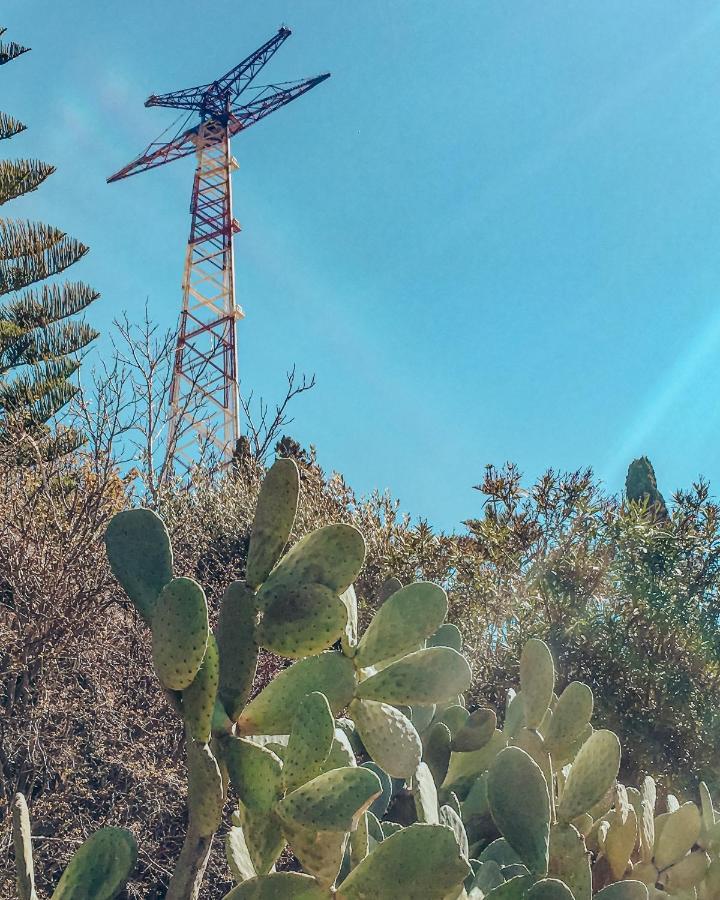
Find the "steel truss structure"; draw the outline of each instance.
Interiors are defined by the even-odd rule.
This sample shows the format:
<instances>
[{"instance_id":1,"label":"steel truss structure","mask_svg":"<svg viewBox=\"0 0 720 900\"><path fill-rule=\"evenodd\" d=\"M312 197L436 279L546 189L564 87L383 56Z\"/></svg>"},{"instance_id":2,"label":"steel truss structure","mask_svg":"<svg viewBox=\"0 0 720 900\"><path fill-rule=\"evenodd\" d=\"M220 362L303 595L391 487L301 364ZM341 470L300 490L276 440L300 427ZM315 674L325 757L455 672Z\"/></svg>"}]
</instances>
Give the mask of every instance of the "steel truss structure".
<instances>
[{"instance_id":1,"label":"steel truss structure","mask_svg":"<svg viewBox=\"0 0 720 900\"><path fill-rule=\"evenodd\" d=\"M166 446L170 470L188 471L208 447L219 461L228 461L240 436L236 326L244 314L235 299L233 236L241 229L233 214L231 175L237 164L231 153L231 139L241 131L310 90L329 77L329 73L296 82L253 87L253 79L292 32L283 26L269 41L214 82L162 95L152 95L144 105L174 108L200 114L200 122L189 128L187 118L172 139L152 142L141 155L107 180L111 183L195 153L197 160L190 206L191 226L185 258L183 296L170 397L170 423ZM251 98L240 97L249 89Z\"/></svg>"}]
</instances>

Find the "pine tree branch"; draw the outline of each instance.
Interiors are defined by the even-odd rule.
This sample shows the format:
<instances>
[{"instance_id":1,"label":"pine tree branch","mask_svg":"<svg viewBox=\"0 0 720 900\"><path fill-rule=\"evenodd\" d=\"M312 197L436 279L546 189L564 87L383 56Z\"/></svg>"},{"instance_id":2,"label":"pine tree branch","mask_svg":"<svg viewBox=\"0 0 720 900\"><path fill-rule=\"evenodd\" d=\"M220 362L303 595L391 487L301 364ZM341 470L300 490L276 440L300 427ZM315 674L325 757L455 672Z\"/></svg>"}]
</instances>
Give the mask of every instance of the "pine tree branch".
<instances>
[{"instance_id":1,"label":"pine tree branch","mask_svg":"<svg viewBox=\"0 0 720 900\"><path fill-rule=\"evenodd\" d=\"M11 116L7 114L0 112L0 140L7 139L12 137L26 130L27 126L23 123Z\"/></svg>"},{"instance_id":2,"label":"pine tree branch","mask_svg":"<svg viewBox=\"0 0 720 900\"><path fill-rule=\"evenodd\" d=\"M55 170L54 166L35 160L5 160L0 162L0 205L27 193L36 190Z\"/></svg>"},{"instance_id":3,"label":"pine tree branch","mask_svg":"<svg viewBox=\"0 0 720 900\"><path fill-rule=\"evenodd\" d=\"M60 273L83 257L88 251L87 247L75 239L66 237L40 254L25 256L11 260L0 259L0 296L23 289L35 282L40 281Z\"/></svg>"},{"instance_id":4,"label":"pine tree branch","mask_svg":"<svg viewBox=\"0 0 720 900\"><path fill-rule=\"evenodd\" d=\"M0 260L8 260L20 257L38 255L55 246L66 236L59 228L41 223L32 222L27 220L17 220L5 219L0 221Z\"/></svg>"},{"instance_id":5,"label":"pine tree branch","mask_svg":"<svg viewBox=\"0 0 720 900\"><path fill-rule=\"evenodd\" d=\"M0 41L0 65L6 64L21 55L29 51L31 49L21 45L16 42L4 42Z\"/></svg>"},{"instance_id":6,"label":"pine tree branch","mask_svg":"<svg viewBox=\"0 0 720 900\"><path fill-rule=\"evenodd\" d=\"M56 284L27 289L15 299L0 306L0 321L5 319L25 329L44 327L50 324L80 313L99 297L99 293L86 284L79 282L67 282L60 285Z\"/></svg>"}]
</instances>

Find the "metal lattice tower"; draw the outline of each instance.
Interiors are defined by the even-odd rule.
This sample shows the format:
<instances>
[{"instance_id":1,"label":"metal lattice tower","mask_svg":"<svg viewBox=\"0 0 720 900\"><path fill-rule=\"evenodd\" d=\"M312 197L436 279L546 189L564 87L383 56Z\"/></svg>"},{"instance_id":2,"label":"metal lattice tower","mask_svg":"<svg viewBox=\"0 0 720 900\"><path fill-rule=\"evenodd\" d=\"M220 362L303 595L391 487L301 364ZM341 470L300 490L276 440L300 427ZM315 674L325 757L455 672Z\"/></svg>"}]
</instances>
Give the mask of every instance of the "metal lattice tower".
<instances>
[{"instance_id":1,"label":"metal lattice tower","mask_svg":"<svg viewBox=\"0 0 720 900\"><path fill-rule=\"evenodd\" d=\"M212 83L149 98L145 105L188 110L188 116L172 139L155 141L136 159L107 180L113 182L195 153L197 161L190 206L191 226L186 253L183 281L183 296L170 397L170 423L166 451L173 467L188 470L197 459L201 448L211 448L218 459L229 459L240 436L236 326L244 314L235 301L233 237L241 228L233 215L231 175L237 164L231 153L231 137L328 79L328 74L296 82L255 87L253 79L292 32L282 26L275 36L238 65ZM188 120L197 112L201 121L188 129Z\"/></svg>"}]
</instances>

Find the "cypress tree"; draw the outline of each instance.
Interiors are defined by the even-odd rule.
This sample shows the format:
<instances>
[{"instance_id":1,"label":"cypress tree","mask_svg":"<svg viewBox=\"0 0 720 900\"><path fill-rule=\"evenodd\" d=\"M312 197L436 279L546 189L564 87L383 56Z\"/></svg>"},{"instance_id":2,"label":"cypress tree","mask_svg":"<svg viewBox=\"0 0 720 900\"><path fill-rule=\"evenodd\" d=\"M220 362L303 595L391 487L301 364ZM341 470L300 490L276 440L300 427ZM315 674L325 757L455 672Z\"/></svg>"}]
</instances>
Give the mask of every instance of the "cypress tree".
<instances>
[{"instance_id":1,"label":"cypress tree","mask_svg":"<svg viewBox=\"0 0 720 900\"><path fill-rule=\"evenodd\" d=\"M82 437L68 429L56 431L50 427L51 421L78 390L70 379L79 367L81 352L97 337L97 332L75 317L100 295L84 283L63 281L54 278L87 254L88 248L56 227L27 220L0 218L0 443L8 444L21 432L40 440L45 454L54 455L71 451L81 443ZM33 159L0 160L0 206L37 189L55 170L52 165ZM5 28L0 28L0 66L15 60L30 49L17 43L2 41ZM0 112L0 140L7 140L25 130L26 126L10 115Z\"/></svg>"}]
</instances>

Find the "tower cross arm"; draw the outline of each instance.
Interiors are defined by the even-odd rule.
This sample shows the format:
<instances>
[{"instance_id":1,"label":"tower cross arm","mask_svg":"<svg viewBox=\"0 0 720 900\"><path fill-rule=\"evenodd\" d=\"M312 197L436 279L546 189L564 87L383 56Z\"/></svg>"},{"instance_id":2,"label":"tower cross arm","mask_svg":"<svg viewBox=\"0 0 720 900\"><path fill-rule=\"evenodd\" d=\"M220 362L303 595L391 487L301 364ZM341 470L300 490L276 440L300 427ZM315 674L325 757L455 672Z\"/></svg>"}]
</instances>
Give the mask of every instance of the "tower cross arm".
<instances>
[{"instance_id":1,"label":"tower cross arm","mask_svg":"<svg viewBox=\"0 0 720 900\"><path fill-rule=\"evenodd\" d=\"M280 85L270 85L266 87L248 104L231 106L230 126L233 134L241 130L246 128L265 117L279 108L293 101L330 77L330 73L323 74L306 80Z\"/></svg>"},{"instance_id":2,"label":"tower cross arm","mask_svg":"<svg viewBox=\"0 0 720 900\"><path fill-rule=\"evenodd\" d=\"M291 31L283 25L277 33L249 56L215 81L210 83L168 93L150 96L145 103L146 108L156 106L198 111L217 114L225 110L228 104L235 102L240 95L251 83L256 76L290 35Z\"/></svg>"},{"instance_id":3,"label":"tower cross arm","mask_svg":"<svg viewBox=\"0 0 720 900\"><path fill-rule=\"evenodd\" d=\"M123 168L108 178L106 182L111 183L195 153L197 148L197 128L191 128L167 143L153 143L139 156Z\"/></svg>"}]
</instances>

